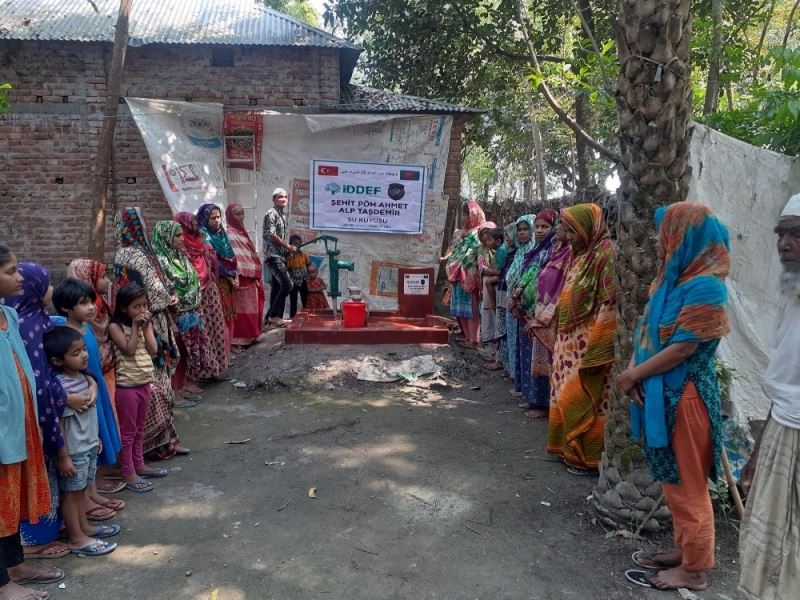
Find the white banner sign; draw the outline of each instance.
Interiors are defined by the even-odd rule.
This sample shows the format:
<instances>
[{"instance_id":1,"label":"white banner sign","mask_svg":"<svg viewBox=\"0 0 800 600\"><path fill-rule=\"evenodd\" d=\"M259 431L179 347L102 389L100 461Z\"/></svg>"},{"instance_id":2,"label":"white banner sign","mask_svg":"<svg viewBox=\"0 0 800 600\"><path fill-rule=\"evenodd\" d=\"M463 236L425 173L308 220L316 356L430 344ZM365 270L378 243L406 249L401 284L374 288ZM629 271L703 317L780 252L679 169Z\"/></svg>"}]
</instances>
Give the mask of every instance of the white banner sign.
<instances>
[{"instance_id":1,"label":"white banner sign","mask_svg":"<svg viewBox=\"0 0 800 600\"><path fill-rule=\"evenodd\" d=\"M311 196L310 201L311 229L379 233L421 234L423 230L423 222L425 194L425 167L421 166L326 160L315 159L311 161Z\"/></svg>"}]
</instances>

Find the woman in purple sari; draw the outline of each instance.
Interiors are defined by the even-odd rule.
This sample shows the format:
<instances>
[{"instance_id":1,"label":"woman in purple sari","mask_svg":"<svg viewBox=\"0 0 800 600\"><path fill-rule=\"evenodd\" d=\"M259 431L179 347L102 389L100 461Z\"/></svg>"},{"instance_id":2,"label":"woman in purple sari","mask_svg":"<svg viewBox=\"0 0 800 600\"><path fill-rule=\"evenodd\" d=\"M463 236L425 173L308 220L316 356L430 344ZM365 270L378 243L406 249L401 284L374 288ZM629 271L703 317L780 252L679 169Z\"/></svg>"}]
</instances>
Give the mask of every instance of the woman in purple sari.
<instances>
[{"instance_id":1,"label":"woman in purple sari","mask_svg":"<svg viewBox=\"0 0 800 600\"><path fill-rule=\"evenodd\" d=\"M548 261L539 272L537 284L537 295L534 314L526 326L526 333L532 336L532 345L531 368L533 394L532 403L546 414L550 400L550 379L552 363L552 352L554 347L556 334L556 322L555 318L556 308L571 260L571 248L566 239L564 227L559 224L556 229L554 240Z\"/></svg>"}]
</instances>

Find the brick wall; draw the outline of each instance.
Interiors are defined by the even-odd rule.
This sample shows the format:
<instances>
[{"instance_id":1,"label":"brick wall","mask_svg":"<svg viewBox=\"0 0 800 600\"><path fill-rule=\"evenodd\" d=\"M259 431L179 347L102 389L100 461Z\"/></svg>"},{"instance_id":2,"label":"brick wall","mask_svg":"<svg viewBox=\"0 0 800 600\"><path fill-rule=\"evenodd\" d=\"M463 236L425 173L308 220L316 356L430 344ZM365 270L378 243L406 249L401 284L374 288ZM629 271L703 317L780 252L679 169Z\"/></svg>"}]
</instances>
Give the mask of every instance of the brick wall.
<instances>
[{"instance_id":1,"label":"brick wall","mask_svg":"<svg viewBox=\"0 0 800 600\"><path fill-rule=\"evenodd\" d=\"M112 48L108 44L69 42L25 42L0 40L0 81L12 83L13 114L0 122L0 239L10 244L20 258L45 263L57 276L73 258L86 255L88 223L92 198L91 185L106 92L106 74ZM155 45L128 49L121 95L167 99L215 102L231 105L334 107L339 101L339 56L335 49L246 47L233 48L234 67L210 67L215 47L201 45L185 46ZM127 110L122 110L115 136L111 201L118 206L141 205L150 224L171 215L151 166L142 140ZM107 259L113 255L112 217L107 228Z\"/></svg>"}]
</instances>

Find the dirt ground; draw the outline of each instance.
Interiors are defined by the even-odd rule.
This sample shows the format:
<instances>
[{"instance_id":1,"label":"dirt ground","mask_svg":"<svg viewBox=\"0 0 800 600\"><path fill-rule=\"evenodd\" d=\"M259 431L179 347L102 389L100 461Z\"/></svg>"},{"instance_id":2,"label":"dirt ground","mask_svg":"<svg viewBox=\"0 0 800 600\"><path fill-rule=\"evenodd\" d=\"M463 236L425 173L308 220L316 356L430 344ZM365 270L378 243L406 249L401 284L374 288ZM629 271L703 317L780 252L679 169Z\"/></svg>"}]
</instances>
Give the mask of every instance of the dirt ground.
<instances>
[{"instance_id":1,"label":"dirt ground","mask_svg":"<svg viewBox=\"0 0 800 600\"><path fill-rule=\"evenodd\" d=\"M117 551L105 558L69 558L56 562L68 571L64 589L47 585L54 599L114 598L231 600L252 599L365 599L473 600L642 599L678 597L677 593L646 590L627 583L623 575L634 549L668 543L663 538L636 542L605 531L594 520L586 501L595 479L571 476L544 452L546 421L525 419L508 393L509 385L500 375L482 370L478 355L448 346L282 346L280 332L272 332L265 341L240 355L226 375L248 384L244 389L227 380L210 385L198 407L176 411L176 427L193 454L164 463L173 470L150 494L121 493L128 505L117 521L123 527ZM436 383L369 383L356 380L355 373L365 355L394 360L431 353L444 372ZM718 527L718 568L711 574L711 590L697 595L702 599L737 600L735 528L723 521Z\"/></svg>"}]
</instances>

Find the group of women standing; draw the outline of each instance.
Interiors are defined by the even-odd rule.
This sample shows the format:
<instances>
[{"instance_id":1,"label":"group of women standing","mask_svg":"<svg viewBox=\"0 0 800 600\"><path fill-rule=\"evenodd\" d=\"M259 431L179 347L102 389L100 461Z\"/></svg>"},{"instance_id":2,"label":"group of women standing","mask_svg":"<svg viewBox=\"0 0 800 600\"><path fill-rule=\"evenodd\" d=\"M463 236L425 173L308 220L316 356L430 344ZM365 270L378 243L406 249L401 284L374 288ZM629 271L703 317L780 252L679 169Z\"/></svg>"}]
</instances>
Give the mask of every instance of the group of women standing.
<instances>
[{"instance_id":1,"label":"group of women standing","mask_svg":"<svg viewBox=\"0 0 800 600\"><path fill-rule=\"evenodd\" d=\"M600 207L594 204L580 204L557 212L549 209L521 216L507 231L508 250L493 316L482 324L479 311L481 274L474 259L480 244L480 232L487 224L483 211L476 202L468 202L464 206L461 232L447 260L448 279L451 283L451 313L460 323L467 347L476 347L479 340L490 345L492 356L487 357L486 367L493 370L504 368L514 384L512 392L531 418L549 417L548 452L560 456L571 473L584 474L597 469L603 447L603 434L608 406L609 376L614 357L615 306L616 290L613 275L614 249Z\"/></svg>"},{"instance_id":2,"label":"group of women standing","mask_svg":"<svg viewBox=\"0 0 800 600\"><path fill-rule=\"evenodd\" d=\"M451 314L459 320L467 348L476 348L479 340L495 344L484 365L489 369L504 368L515 384L512 392L530 417L548 417L547 452L562 458L570 474L585 475L597 471L604 447L604 431L608 412L616 326L615 244L611 239L600 206L582 203L556 212L549 210L521 217L507 229L508 258L497 298L495 318L480 322L480 273L473 258L486 220L477 202L464 204L462 228L446 261L451 290ZM707 589L706 572L714 566L714 518L706 480L718 474L722 447L720 395L714 360L719 340L728 332L726 279L729 268L728 229L702 203L685 201L656 210L658 273L650 288L650 299L634 335L634 352L629 367L618 376L619 389L630 397L632 437L640 442L654 478L662 483L664 496L673 516L675 546L657 553L636 552L632 560L645 571L630 570L625 575L634 584L661 589Z\"/></svg>"}]
</instances>

